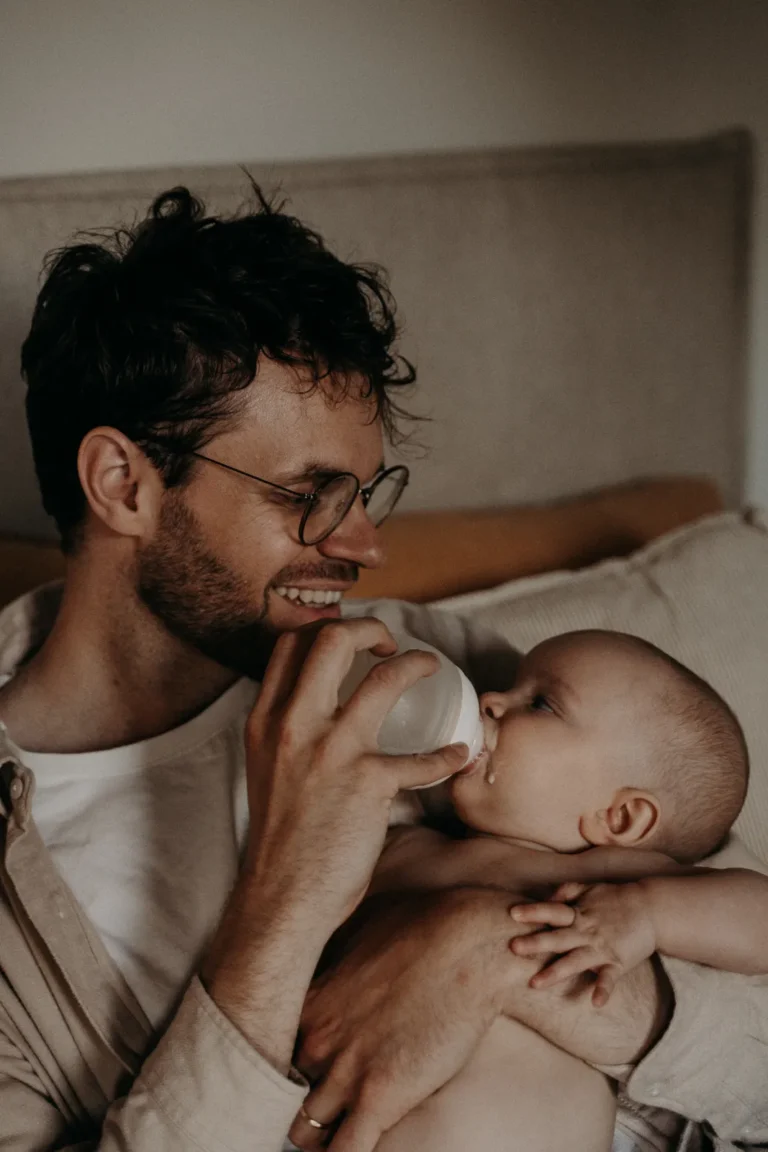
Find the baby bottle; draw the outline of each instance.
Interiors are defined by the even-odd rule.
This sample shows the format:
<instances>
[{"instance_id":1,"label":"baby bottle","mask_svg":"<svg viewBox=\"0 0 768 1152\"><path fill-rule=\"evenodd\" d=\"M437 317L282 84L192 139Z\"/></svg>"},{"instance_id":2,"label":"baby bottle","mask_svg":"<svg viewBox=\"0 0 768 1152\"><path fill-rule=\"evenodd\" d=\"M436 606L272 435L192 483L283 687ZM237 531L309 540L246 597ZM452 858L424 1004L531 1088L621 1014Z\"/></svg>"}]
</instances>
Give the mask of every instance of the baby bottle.
<instances>
[{"instance_id":1,"label":"baby bottle","mask_svg":"<svg viewBox=\"0 0 768 1152\"><path fill-rule=\"evenodd\" d=\"M444 655L429 644L403 634L392 633L400 653L414 649L432 652L440 660L440 667L433 675L422 678L404 692L384 719L379 732L378 745L382 752L393 755L431 752L450 744L466 743L469 749L466 764L475 759L483 749L484 733L477 694L465 674ZM358 653L339 690L339 702L342 706L351 696L373 666L382 660L368 651Z\"/></svg>"}]
</instances>

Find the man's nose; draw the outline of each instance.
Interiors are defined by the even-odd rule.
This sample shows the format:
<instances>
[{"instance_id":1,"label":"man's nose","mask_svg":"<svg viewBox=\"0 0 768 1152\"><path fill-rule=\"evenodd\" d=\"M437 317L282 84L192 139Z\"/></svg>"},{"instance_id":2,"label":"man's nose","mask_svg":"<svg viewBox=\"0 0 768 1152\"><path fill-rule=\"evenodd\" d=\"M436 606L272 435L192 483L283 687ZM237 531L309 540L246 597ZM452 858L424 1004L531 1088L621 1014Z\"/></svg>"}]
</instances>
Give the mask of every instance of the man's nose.
<instances>
[{"instance_id":1,"label":"man's nose","mask_svg":"<svg viewBox=\"0 0 768 1152\"><path fill-rule=\"evenodd\" d=\"M383 565L387 556L380 541L378 531L369 519L363 506L362 501L359 497L337 528L324 540L317 545L318 552L331 559L344 560L368 568L377 568Z\"/></svg>"}]
</instances>

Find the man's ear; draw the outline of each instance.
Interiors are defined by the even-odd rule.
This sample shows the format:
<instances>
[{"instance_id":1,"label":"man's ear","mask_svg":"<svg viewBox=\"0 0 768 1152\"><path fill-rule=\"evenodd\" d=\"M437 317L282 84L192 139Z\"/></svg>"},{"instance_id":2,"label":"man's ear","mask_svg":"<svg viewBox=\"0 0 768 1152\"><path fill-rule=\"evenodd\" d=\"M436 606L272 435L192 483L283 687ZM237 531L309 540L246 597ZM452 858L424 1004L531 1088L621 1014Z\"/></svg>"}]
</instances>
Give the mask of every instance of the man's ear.
<instances>
[{"instance_id":1,"label":"man's ear","mask_svg":"<svg viewBox=\"0 0 768 1152\"><path fill-rule=\"evenodd\" d=\"M615 793L609 808L581 816L580 829L582 837L593 846L606 846L637 847L646 844L658 829L661 817L661 805L659 799L651 792L633 788L623 788Z\"/></svg>"},{"instance_id":2,"label":"man's ear","mask_svg":"<svg viewBox=\"0 0 768 1152\"><path fill-rule=\"evenodd\" d=\"M137 445L116 428L99 427L89 431L81 443L78 454L78 473L83 490L91 510L101 522L118 535L138 537L152 534L160 508L163 490L162 480L155 468Z\"/></svg>"}]
</instances>

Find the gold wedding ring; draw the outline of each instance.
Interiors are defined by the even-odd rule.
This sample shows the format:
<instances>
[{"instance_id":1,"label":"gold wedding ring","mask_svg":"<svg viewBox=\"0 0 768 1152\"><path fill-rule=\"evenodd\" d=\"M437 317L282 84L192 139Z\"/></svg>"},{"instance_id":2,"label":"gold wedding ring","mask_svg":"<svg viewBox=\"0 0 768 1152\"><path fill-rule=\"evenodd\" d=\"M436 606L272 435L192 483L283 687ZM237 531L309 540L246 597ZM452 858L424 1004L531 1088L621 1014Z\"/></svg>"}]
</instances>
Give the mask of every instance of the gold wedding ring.
<instances>
[{"instance_id":1,"label":"gold wedding ring","mask_svg":"<svg viewBox=\"0 0 768 1152\"><path fill-rule=\"evenodd\" d=\"M309 1115L303 1106L300 1106L299 1113L304 1120L314 1129L319 1130L324 1130L330 1127L330 1125L321 1123Z\"/></svg>"}]
</instances>

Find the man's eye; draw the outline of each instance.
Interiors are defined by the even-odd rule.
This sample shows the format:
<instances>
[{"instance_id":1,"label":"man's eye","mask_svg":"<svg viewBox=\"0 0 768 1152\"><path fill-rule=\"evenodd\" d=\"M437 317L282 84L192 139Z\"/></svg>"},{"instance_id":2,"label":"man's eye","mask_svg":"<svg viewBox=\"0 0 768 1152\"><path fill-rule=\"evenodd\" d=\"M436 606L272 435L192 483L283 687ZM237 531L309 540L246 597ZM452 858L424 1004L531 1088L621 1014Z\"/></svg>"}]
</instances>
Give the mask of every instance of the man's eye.
<instances>
[{"instance_id":1,"label":"man's eye","mask_svg":"<svg viewBox=\"0 0 768 1152\"><path fill-rule=\"evenodd\" d=\"M553 709L545 695L541 694L537 694L533 696L530 705L530 709L533 711L537 711L553 713Z\"/></svg>"},{"instance_id":2,"label":"man's eye","mask_svg":"<svg viewBox=\"0 0 768 1152\"><path fill-rule=\"evenodd\" d=\"M292 495L286 492L274 491L272 497L274 501L284 507L297 510L303 510L307 505L306 497L302 494L298 494Z\"/></svg>"}]
</instances>

